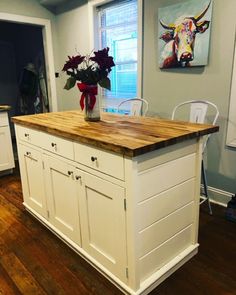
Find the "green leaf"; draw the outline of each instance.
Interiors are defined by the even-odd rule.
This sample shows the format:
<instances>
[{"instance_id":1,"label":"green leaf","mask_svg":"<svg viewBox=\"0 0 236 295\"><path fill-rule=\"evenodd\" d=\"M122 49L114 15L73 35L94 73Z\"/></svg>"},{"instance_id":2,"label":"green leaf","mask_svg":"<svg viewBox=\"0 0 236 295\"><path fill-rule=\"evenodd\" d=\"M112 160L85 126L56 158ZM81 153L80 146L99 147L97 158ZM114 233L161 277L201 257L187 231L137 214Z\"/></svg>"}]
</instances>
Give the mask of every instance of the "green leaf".
<instances>
[{"instance_id":1,"label":"green leaf","mask_svg":"<svg viewBox=\"0 0 236 295\"><path fill-rule=\"evenodd\" d=\"M101 79L98 83L100 86L109 90L111 90L111 86L110 79L108 77L104 77L106 78Z\"/></svg>"},{"instance_id":2,"label":"green leaf","mask_svg":"<svg viewBox=\"0 0 236 295\"><path fill-rule=\"evenodd\" d=\"M64 89L68 90L74 87L76 82L76 79L73 77L69 77L67 80L66 85L65 83Z\"/></svg>"}]
</instances>

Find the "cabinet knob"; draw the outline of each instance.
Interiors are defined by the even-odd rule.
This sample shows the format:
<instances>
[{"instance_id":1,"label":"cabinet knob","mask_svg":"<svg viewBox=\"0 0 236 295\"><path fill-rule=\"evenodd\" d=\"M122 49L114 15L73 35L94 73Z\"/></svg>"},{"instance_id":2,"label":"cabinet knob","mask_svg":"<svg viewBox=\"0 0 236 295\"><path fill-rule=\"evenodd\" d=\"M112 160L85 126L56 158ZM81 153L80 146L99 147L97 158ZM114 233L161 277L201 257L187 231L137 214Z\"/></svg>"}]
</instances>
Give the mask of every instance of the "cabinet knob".
<instances>
[{"instance_id":1,"label":"cabinet knob","mask_svg":"<svg viewBox=\"0 0 236 295\"><path fill-rule=\"evenodd\" d=\"M27 151L26 154L28 156L32 155L30 154L32 153Z\"/></svg>"},{"instance_id":2,"label":"cabinet knob","mask_svg":"<svg viewBox=\"0 0 236 295\"><path fill-rule=\"evenodd\" d=\"M91 159L92 162L97 161L97 157L92 156Z\"/></svg>"},{"instance_id":3,"label":"cabinet knob","mask_svg":"<svg viewBox=\"0 0 236 295\"><path fill-rule=\"evenodd\" d=\"M81 179L81 176L76 175L75 179L76 177L76 181L77 180Z\"/></svg>"},{"instance_id":4,"label":"cabinet knob","mask_svg":"<svg viewBox=\"0 0 236 295\"><path fill-rule=\"evenodd\" d=\"M29 134L25 133L24 135L25 137L29 137Z\"/></svg>"},{"instance_id":5,"label":"cabinet knob","mask_svg":"<svg viewBox=\"0 0 236 295\"><path fill-rule=\"evenodd\" d=\"M67 171L68 175L72 175L73 173L73 171L68 171L68 173Z\"/></svg>"},{"instance_id":6,"label":"cabinet knob","mask_svg":"<svg viewBox=\"0 0 236 295\"><path fill-rule=\"evenodd\" d=\"M57 144L52 142L51 145L53 147L57 146L55 145Z\"/></svg>"}]
</instances>

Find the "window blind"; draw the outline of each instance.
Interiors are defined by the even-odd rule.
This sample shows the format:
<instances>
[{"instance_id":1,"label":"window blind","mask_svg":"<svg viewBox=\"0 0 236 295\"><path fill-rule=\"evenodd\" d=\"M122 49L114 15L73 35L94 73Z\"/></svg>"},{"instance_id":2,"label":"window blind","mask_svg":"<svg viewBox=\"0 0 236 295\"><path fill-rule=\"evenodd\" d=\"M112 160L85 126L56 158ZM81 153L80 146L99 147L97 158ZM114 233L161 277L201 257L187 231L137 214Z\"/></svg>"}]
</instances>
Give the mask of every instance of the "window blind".
<instances>
[{"instance_id":1,"label":"window blind","mask_svg":"<svg viewBox=\"0 0 236 295\"><path fill-rule=\"evenodd\" d=\"M122 0L118 1L116 0L97 7L99 19L99 43L100 48L109 47L110 49L109 54L113 56L116 65L110 74L111 84L111 91L102 90L102 94L105 98L124 99L138 96L137 95L137 0Z\"/></svg>"}]
</instances>

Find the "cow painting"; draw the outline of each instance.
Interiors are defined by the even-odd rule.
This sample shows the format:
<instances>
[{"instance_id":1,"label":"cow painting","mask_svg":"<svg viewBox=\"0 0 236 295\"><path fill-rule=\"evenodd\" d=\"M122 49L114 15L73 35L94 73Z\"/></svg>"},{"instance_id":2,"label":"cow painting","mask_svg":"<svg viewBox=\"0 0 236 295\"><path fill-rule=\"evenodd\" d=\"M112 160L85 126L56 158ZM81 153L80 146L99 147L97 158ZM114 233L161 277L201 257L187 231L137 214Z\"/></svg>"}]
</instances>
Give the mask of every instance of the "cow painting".
<instances>
[{"instance_id":1,"label":"cow painting","mask_svg":"<svg viewBox=\"0 0 236 295\"><path fill-rule=\"evenodd\" d=\"M166 23L161 19L159 20L161 25L165 30L160 36L160 39L165 43L160 57L160 68L187 67L191 66L194 61L195 56L194 53L194 49L198 34L204 34L209 27L210 21L204 18L212 2L209 2L207 6L201 10L198 14L193 16L189 15L182 15L177 18L173 23Z\"/></svg>"}]
</instances>

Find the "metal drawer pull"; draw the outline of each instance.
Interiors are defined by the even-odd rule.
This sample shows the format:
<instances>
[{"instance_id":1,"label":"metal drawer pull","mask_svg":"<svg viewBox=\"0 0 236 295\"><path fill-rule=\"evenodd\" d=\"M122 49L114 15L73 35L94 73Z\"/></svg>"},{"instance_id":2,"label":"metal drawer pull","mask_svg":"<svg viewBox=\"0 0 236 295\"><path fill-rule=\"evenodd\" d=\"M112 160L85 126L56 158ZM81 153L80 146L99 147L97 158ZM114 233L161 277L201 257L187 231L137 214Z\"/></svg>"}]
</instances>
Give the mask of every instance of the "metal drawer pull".
<instances>
[{"instance_id":1,"label":"metal drawer pull","mask_svg":"<svg viewBox=\"0 0 236 295\"><path fill-rule=\"evenodd\" d=\"M24 135L25 137L29 137L29 134L25 133Z\"/></svg>"},{"instance_id":2,"label":"metal drawer pull","mask_svg":"<svg viewBox=\"0 0 236 295\"><path fill-rule=\"evenodd\" d=\"M27 151L26 154L28 156L32 155L30 154L32 153Z\"/></svg>"},{"instance_id":3,"label":"metal drawer pull","mask_svg":"<svg viewBox=\"0 0 236 295\"><path fill-rule=\"evenodd\" d=\"M73 171L68 171L68 175L72 175L73 173Z\"/></svg>"},{"instance_id":4,"label":"metal drawer pull","mask_svg":"<svg viewBox=\"0 0 236 295\"><path fill-rule=\"evenodd\" d=\"M53 147L56 147L57 144L55 143L51 143L52 148Z\"/></svg>"},{"instance_id":5,"label":"metal drawer pull","mask_svg":"<svg viewBox=\"0 0 236 295\"><path fill-rule=\"evenodd\" d=\"M81 179L81 176L76 175L78 176L75 177L77 181L78 180Z\"/></svg>"},{"instance_id":6,"label":"metal drawer pull","mask_svg":"<svg viewBox=\"0 0 236 295\"><path fill-rule=\"evenodd\" d=\"M97 161L97 157L92 156L91 159L92 162Z\"/></svg>"}]
</instances>

